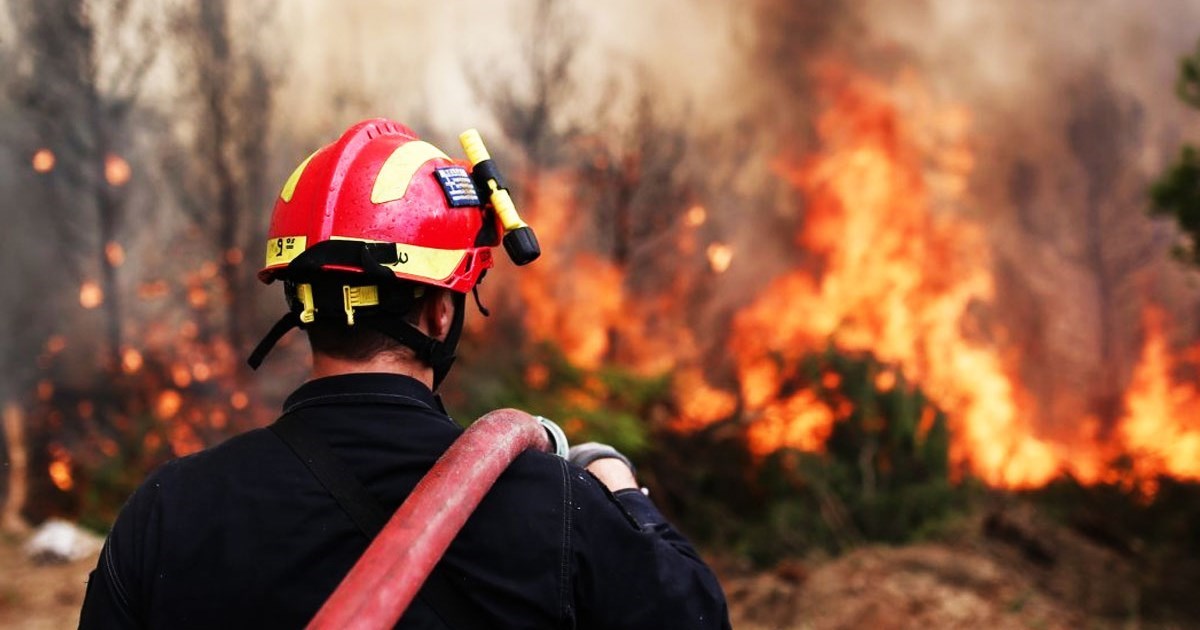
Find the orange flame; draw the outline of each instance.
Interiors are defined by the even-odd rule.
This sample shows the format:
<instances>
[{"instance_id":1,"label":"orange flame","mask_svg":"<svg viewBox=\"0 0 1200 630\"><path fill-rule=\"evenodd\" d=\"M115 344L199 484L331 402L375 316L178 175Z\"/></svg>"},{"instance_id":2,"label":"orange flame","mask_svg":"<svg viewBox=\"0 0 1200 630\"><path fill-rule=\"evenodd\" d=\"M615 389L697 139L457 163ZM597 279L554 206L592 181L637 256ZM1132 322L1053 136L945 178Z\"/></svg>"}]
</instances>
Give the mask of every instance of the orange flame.
<instances>
[{"instance_id":1,"label":"orange flame","mask_svg":"<svg viewBox=\"0 0 1200 630\"><path fill-rule=\"evenodd\" d=\"M172 381L177 388L182 389L186 388L191 384L192 378L191 370L185 365L181 363L177 363L171 367L171 377Z\"/></svg>"},{"instance_id":2,"label":"orange flame","mask_svg":"<svg viewBox=\"0 0 1200 630\"><path fill-rule=\"evenodd\" d=\"M817 398L812 390L802 390L788 398L774 401L762 410L760 415L748 429L748 444L752 454L762 456L781 448L791 448L808 451L820 451L832 431L835 415L831 409Z\"/></svg>"},{"instance_id":3,"label":"orange flame","mask_svg":"<svg viewBox=\"0 0 1200 630\"><path fill-rule=\"evenodd\" d=\"M169 420L176 416L182 406L183 400L179 392L173 389L167 389L160 392L154 406L154 413L157 418L164 421Z\"/></svg>"},{"instance_id":4,"label":"orange flame","mask_svg":"<svg viewBox=\"0 0 1200 630\"><path fill-rule=\"evenodd\" d=\"M709 261L710 267L714 272L719 274L728 270L733 258L733 249L727 245L720 243L711 243L705 252Z\"/></svg>"},{"instance_id":5,"label":"orange flame","mask_svg":"<svg viewBox=\"0 0 1200 630\"><path fill-rule=\"evenodd\" d=\"M520 289L525 307L525 326L539 340L555 340L572 364L587 368L597 368L608 354L611 331L623 312L622 275L615 266L597 256L582 253L573 255L556 246L574 226L565 212L550 212L546 210L570 207L570 189L563 180L548 178L541 190L542 198L530 214L538 217L538 236L544 253L539 263L523 270ZM555 270L561 266L575 268L570 282L555 282L554 278L563 276Z\"/></svg>"},{"instance_id":6,"label":"orange flame","mask_svg":"<svg viewBox=\"0 0 1200 630\"><path fill-rule=\"evenodd\" d=\"M114 187L119 187L125 185L131 178L131 168L127 161L123 158L114 154L110 154L106 156L104 166L104 175L107 182Z\"/></svg>"},{"instance_id":7,"label":"orange flame","mask_svg":"<svg viewBox=\"0 0 1200 630\"><path fill-rule=\"evenodd\" d=\"M96 282L88 280L82 283L80 288L79 301L82 307L90 310L99 307L103 302L104 295L102 290Z\"/></svg>"},{"instance_id":8,"label":"orange flame","mask_svg":"<svg viewBox=\"0 0 1200 630\"><path fill-rule=\"evenodd\" d=\"M1173 379L1175 364L1168 347L1165 332L1165 316L1159 309L1149 308L1145 315L1146 338L1141 359L1135 370L1126 397L1126 414L1120 422L1118 433L1129 452L1135 455L1135 471L1148 478L1155 473L1162 472L1184 479L1200 480L1200 388L1195 384L1174 384Z\"/></svg>"},{"instance_id":9,"label":"orange flame","mask_svg":"<svg viewBox=\"0 0 1200 630\"><path fill-rule=\"evenodd\" d=\"M56 156L49 148L41 148L34 153L31 160L33 170L38 173L47 173L53 170L56 164Z\"/></svg>"},{"instance_id":10,"label":"orange flame","mask_svg":"<svg viewBox=\"0 0 1200 630\"><path fill-rule=\"evenodd\" d=\"M889 87L833 69L823 70L829 109L818 119L817 130L823 149L799 167L780 166L785 177L803 192L808 202L799 244L825 261L819 278L803 270L778 278L757 301L736 315L732 346L748 408L763 408L763 416L750 431L751 448L760 454L784 446L820 447L819 438L836 416L809 395L796 394L778 403L784 376L769 357L776 356L792 362L830 342L845 352L870 352L922 387L942 408L949 410L955 438L951 456L993 485L1026 486L1043 484L1059 471L1060 459L1054 448L1037 437L1016 403L1020 391L999 351L966 338L962 331L971 303L991 301L993 289L986 244L980 229L948 212L933 213L933 207L955 207L972 163L964 138L966 113L955 108L901 113ZM910 82L896 89L920 93L920 87ZM798 428L783 430L790 416ZM929 99L913 98L905 100L925 104ZM937 177L927 173L932 163Z\"/></svg>"},{"instance_id":11,"label":"orange flame","mask_svg":"<svg viewBox=\"0 0 1200 630\"><path fill-rule=\"evenodd\" d=\"M110 241L105 246L105 256L108 263L113 267L118 267L122 265L125 260L125 253L123 247L118 243L114 241Z\"/></svg>"},{"instance_id":12,"label":"orange flame","mask_svg":"<svg viewBox=\"0 0 1200 630\"><path fill-rule=\"evenodd\" d=\"M140 352L133 348L126 348L122 353L122 358L121 363L123 371L127 374L133 374L139 371L143 364L143 358Z\"/></svg>"},{"instance_id":13,"label":"orange flame","mask_svg":"<svg viewBox=\"0 0 1200 630\"><path fill-rule=\"evenodd\" d=\"M674 380L675 397L680 406L680 416L675 423L675 427L682 430L692 430L700 428L720 419L729 417L737 408L737 398L733 394L713 387L707 383L699 369L686 369L679 373Z\"/></svg>"},{"instance_id":14,"label":"orange flame","mask_svg":"<svg viewBox=\"0 0 1200 630\"><path fill-rule=\"evenodd\" d=\"M50 453L52 460L48 468L48 472L52 482L58 489L64 492L69 491L74 487L74 482L70 456L67 450L61 445L57 443L52 443L49 447Z\"/></svg>"},{"instance_id":15,"label":"orange flame","mask_svg":"<svg viewBox=\"0 0 1200 630\"><path fill-rule=\"evenodd\" d=\"M1005 344L1003 332L985 319L996 293L989 242L981 225L966 215L968 183L975 161L968 138L970 114L960 107L939 105L912 74L886 85L829 64L815 72L826 108L815 123L818 151L807 157L781 156L774 168L795 190L804 213L795 237L797 269L778 276L732 318L728 341L733 375L708 364L695 340L701 336L693 312L681 313L693 287L685 277L666 286L660 297L625 292L641 270L628 260L612 260L596 252L573 218L572 182L558 174L543 174L537 182L538 197L527 209L543 243L545 261L522 272L518 280L526 334L533 342L554 341L571 364L589 371L610 362L648 373L671 373L675 430L692 431L724 420L744 429L749 449L760 457L782 448L821 451L836 422L863 410L866 424L884 421L840 392L847 385L837 371L809 374L808 359L832 347L842 354L869 355L883 367L868 376L877 393L918 389L929 402L919 409L918 435L926 436L943 417L950 434L950 456L956 474L969 473L996 487L1037 487L1066 472L1085 483L1127 481L1112 463L1117 454L1134 455L1142 490L1152 492L1152 478L1162 472L1189 479L1200 478L1200 384L1175 384L1176 370L1159 322L1148 322L1145 351L1125 397L1127 411L1115 427L1088 418L1052 435L1039 432L1039 409L1019 379L1020 353ZM713 273L727 272L735 254L730 244L705 241L710 212L699 203L684 210L675 226L674 243L679 260L702 254ZM550 376L545 365L529 365L524 375L527 386L544 389ZM603 396L585 387L570 394L581 409L603 403Z\"/></svg>"},{"instance_id":16,"label":"orange flame","mask_svg":"<svg viewBox=\"0 0 1200 630\"><path fill-rule=\"evenodd\" d=\"M168 282L161 280L140 283L137 290L139 298L145 300L149 300L164 297L169 294L169 287Z\"/></svg>"},{"instance_id":17,"label":"orange flame","mask_svg":"<svg viewBox=\"0 0 1200 630\"><path fill-rule=\"evenodd\" d=\"M65 336L61 335L53 335L47 339L45 346L46 352L52 355L62 352L67 347L67 340Z\"/></svg>"}]
</instances>

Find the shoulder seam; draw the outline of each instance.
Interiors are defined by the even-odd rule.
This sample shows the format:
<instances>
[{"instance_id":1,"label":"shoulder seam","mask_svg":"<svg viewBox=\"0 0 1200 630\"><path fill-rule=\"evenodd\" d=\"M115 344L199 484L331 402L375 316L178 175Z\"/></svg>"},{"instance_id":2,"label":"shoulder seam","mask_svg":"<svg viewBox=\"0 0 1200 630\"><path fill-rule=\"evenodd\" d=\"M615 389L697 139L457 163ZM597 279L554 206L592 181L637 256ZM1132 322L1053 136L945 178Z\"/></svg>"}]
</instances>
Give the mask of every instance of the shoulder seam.
<instances>
[{"instance_id":1,"label":"shoulder seam","mask_svg":"<svg viewBox=\"0 0 1200 630\"><path fill-rule=\"evenodd\" d=\"M112 557L111 544L106 544L103 549L103 557L105 570L108 575L109 580L113 587L112 589L118 600L120 605L132 616L132 611L127 592L122 582Z\"/></svg>"},{"instance_id":2,"label":"shoulder seam","mask_svg":"<svg viewBox=\"0 0 1200 630\"><path fill-rule=\"evenodd\" d=\"M571 626L570 621L572 614L570 602L572 597L572 589L570 581L570 568L572 553L571 539L572 527L572 515L573 497L571 489L571 471L565 460L555 457L562 472L563 488L562 551L560 566L560 612L564 626Z\"/></svg>"}]
</instances>

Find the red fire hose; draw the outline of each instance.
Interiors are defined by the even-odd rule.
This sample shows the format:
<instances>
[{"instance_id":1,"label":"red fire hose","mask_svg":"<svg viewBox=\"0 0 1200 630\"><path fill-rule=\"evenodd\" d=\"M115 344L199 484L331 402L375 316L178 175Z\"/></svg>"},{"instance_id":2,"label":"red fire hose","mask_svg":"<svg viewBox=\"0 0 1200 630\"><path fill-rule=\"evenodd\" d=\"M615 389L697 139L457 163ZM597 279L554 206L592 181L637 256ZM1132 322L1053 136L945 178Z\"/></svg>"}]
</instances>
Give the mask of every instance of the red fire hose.
<instances>
[{"instance_id":1,"label":"red fire hose","mask_svg":"<svg viewBox=\"0 0 1200 630\"><path fill-rule=\"evenodd\" d=\"M466 430L431 468L369 546L309 624L308 629L389 629L397 622L451 542L499 476L521 453L530 448L550 452L554 447L545 427L532 415L513 409L500 409L484 415Z\"/></svg>"}]
</instances>

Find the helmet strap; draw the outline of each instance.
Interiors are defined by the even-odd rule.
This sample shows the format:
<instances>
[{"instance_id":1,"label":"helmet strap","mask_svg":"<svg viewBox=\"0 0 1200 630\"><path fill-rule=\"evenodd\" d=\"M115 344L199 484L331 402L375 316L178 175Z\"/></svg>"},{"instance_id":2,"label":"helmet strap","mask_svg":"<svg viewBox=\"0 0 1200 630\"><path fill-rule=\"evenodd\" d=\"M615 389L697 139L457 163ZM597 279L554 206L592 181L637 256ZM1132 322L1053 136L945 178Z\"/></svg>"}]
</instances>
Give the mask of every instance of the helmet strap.
<instances>
[{"instance_id":1,"label":"helmet strap","mask_svg":"<svg viewBox=\"0 0 1200 630\"><path fill-rule=\"evenodd\" d=\"M440 341L425 334L404 320L399 311L407 311L409 295L403 296L384 290L388 283L395 280L395 274L382 265L396 255L395 245L341 241L325 241L307 250L293 260L288 269L292 277L319 276L324 265L341 264L363 269L366 280L379 283L379 306L360 312L359 323L390 337L413 351L417 359L431 366L433 370L433 390L437 390L454 363L456 349L463 331L465 312L465 293L451 292L454 311L450 328L445 339ZM306 314L309 321L314 310L326 313L338 312L344 298L341 282L300 284L293 280L290 284L300 288L308 287L307 302L302 302L290 286L288 290L289 312L279 319L250 355L247 363L256 370L279 340L294 327L304 328L302 313ZM486 317L487 313L475 293L476 302Z\"/></svg>"},{"instance_id":2,"label":"helmet strap","mask_svg":"<svg viewBox=\"0 0 1200 630\"><path fill-rule=\"evenodd\" d=\"M299 313L294 311L289 311L276 322L248 357L247 362L252 370L257 370L265 358L283 336L287 334L292 328L299 327L301 323Z\"/></svg>"},{"instance_id":3,"label":"helmet strap","mask_svg":"<svg viewBox=\"0 0 1200 630\"><path fill-rule=\"evenodd\" d=\"M449 372L456 358L456 351L464 325L465 309L465 294L451 292L451 297L455 309L450 328L445 339L440 341L429 336L399 317L378 311L362 318L362 323L412 349L416 357L433 368L433 390L436 391Z\"/></svg>"}]
</instances>

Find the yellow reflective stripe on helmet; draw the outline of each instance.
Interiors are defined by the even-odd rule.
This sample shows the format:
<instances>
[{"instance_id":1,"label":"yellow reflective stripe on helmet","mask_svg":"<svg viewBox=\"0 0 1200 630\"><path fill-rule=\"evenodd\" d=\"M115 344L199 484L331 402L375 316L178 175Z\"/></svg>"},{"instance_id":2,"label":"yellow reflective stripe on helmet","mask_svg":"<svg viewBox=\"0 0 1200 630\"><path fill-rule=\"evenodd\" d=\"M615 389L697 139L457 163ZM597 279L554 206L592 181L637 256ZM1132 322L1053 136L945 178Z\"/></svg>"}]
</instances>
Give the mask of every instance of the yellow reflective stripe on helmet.
<instances>
[{"instance_id":1,"label":"yellow reflective stripe on helmet","mask_svg":"<svg viewBox=\"0 0 1200 630\"><path fill-rule=\"evenodd\" d=\"M289 263L306 249L306 236L291 236L274 238L267 240L265 267Z\"/></svg>"},{"instance_id":2,"label":"yellow reflective stripe on helmet","mask_svg":"<svg viewBox=\"0 0 1200 630\"><path fill-rule=\"evenodd\" d=\"M309 155L291 174L287 180L280 194L280 198L285 202L290 202L294 194L296 187L301 176L306 167L312 158L317 154L318 150Z\"/></svg>"},{"instance_id":3,"label":"yellow reflective stripe on helmet","mask_svg":"<svg viewBox=\"0 0 1200 630\"><path fill-rule=\"evenodd\" d=\"M467 250L446 250L403 244L396 244L398 262L386 266L400 273L439 281L448 278L459 266L467 254Z\"/></svg>"},{"instance_id":4,"label":"yellow reflective stripe on helmet","mask_svg":"<svg viewBox=\"0 0 1200 630\"><path fill-rule=\"evenodd\" d=\"M371 195L371 202L378 204L401 199L405 194L414 174L426 162L434 158L449 159L447 155L432 145L422 141L411 141L396 149L385 162L376 178Z\"/></svg>"},{"instance_id":5,"label":"yellow reflective stripe on helmet","mask_svg":"<svg viewBox=\"0 0 1200 630\"><path fill-rule=\"evenodd\" d=\"M438 281L445 280L455 271L467 256L468 249L439 249L407 244L396 244L397 262L384 266L398 273ZM332 236L330 240L347 240L374 243L385 242L348 237Z\"/></svg>"}]
</instances>

